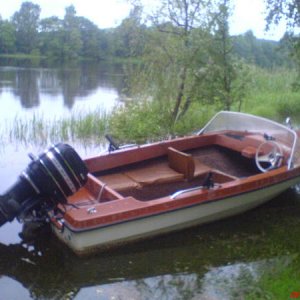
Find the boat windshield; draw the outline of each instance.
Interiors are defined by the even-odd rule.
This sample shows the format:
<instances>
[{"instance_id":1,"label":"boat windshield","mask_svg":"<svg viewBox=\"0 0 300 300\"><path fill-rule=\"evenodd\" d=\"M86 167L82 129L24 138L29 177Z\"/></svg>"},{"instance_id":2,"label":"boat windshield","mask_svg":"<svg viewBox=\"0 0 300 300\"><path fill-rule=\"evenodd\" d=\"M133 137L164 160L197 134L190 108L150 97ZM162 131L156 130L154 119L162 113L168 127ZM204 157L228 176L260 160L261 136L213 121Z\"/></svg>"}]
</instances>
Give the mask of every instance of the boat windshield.
<instances>
[{"instance_id":1,"label":"boat windshield","mask_svg":"<svg viewBox=\"0 0 300 300\"><path fill-rule=\"evenodd\" d=\"M280 142L290 149L291 153L288 166L290 168L292 167L292 163L296 161L298 162L300 157L300 153L298 143L297 135L295 131L283 125L273 121L260 117L243 113L223 111L221 111L214 116L199 133L200 134L228 130L252 133L266 135L270 136L276 140Z\"/></svg>"}]
</instances>

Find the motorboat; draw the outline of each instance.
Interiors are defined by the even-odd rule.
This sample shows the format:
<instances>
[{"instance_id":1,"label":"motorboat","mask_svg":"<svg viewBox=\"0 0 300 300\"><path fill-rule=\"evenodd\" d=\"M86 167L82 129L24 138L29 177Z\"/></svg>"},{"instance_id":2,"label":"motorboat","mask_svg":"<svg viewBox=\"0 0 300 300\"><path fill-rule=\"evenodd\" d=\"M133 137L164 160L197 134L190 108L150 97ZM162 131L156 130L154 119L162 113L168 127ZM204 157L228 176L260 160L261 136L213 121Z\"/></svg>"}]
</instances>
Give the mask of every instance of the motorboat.
<instances>
[{"instance_id":1,"label":"motorboat","mask_svg":"<svg viewBox=\"0 0 300 300\"><path fill-rule=\"evenodd\" d=\"M37 157L31 156L32 161L26 170L20 175L17 183L0 198L0 225L17 217L23 219L33 214L35 218L45 218L50 224L55 235L78 255L82 255L110 249L131 242L218 220L239 214L254 208L270 200L299 182L300 178L300 150L297 131L290 127L265 118L238 112L220 111L201 130L188 136L180 137L142 145L132 145L128 147L119 147L110 137L110 146L107 152L82 160L71 146L64 144L54 145Z\"/></svg>"}]
</instances>

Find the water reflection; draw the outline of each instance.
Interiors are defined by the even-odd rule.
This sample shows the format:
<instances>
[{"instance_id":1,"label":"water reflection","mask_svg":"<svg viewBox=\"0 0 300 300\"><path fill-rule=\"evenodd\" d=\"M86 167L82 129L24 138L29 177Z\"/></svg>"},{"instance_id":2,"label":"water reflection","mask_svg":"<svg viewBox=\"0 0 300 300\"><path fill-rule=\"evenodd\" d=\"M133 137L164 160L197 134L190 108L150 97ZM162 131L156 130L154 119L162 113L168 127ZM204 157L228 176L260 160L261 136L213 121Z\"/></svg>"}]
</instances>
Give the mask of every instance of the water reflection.
<instances>
[{"instance_id":1,"label":"water reflection","mask_svg":"<svg viewBox=\"0 0 300 300\"><path fill-rule=\"evenodd\" d=\"M31 108L39 105L40 101L40 98L38 84L39 74L36 70L28 69L19 69L21 70L16 70L15 79L13 83L12 88L14 92L13 93L20 98L20 101L23 108Z\"/></svg>"},{"instance_id":2,"label":"water reflection","mask_svg":"<svg viewBox=\"0 0 300 300\"><path fill-rule=\"evenodd\" d=\"M127 246L121 249L87 258L79 258L49 234L41 236L32 244L19 243L6 245L0 243L0 285L7 284L4 288L7 294L15 287L25 298L40 299L179 299L242 299L249 292L255 289L255 285L261 274L294 263L295 254L299 253L299 242L293 241L284 238L286 230L278 231L281 226L288 226L289 221L293 223L300 209L299 203L288 201L282 205L282 198L278 198L275 202L239 217L181 232ZM295 230L295 235L299 234L299 225ZM283 196L290 197L290 191Z\"/></svg>"},{"instance_id":3,"label":"water reflection","mask_svg":"<svg viewBox=\"0 0 300 300\"><path fill-rule=\"evenodd\" d=\"M0 66L0 101L2 93L3 100L9 94L14 96L14 98L19 100L22 108L25 109L35 108L41 105L45 98L54 98L60 96L62 97L63 106L70 110L74 107L76 101L80 101L84 100L88 106L88 96L99 96L98 103L100 105L109 102L116 102L118 96L124 88L124 83L122 73L122 65L118 64L92 63L86 64L71 67L67 66L58 68L28 68ZM115 99L101 99L101 91L106 90L114 91ZM108 103L107 106L111 106L115 103ZM46 109L45 113L50 113Z\"/></svg>"}]
</instances>

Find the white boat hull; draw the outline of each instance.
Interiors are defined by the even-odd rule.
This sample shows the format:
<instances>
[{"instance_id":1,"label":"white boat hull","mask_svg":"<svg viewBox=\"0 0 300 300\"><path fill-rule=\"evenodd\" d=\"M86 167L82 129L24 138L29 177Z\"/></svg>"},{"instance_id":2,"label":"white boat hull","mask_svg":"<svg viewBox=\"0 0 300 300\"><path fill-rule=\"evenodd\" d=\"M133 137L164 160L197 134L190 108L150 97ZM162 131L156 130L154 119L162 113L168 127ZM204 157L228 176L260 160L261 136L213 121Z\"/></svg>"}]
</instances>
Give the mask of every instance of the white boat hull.
<instances>
[{"instance_id":1,"label":"white boat hull","mask_svg":"<svg viewBox=\"0 0 300 300\"><path fill-rule=\"evenodd\" d=\"M73 231L65 225L61 231L53 225L53 229L58 238L68 245L72 250L78 254L85 254L119 245L125 243L136 240L154 236L169 232L186 228L201 224L218 220L242 213L258 206L268 201L289 188L299 182L299 178L294 179L261 189L233 196L228 198L200 204L189 207L141 218L84 231L76 232Z\"/></svg>"}]
</instances>

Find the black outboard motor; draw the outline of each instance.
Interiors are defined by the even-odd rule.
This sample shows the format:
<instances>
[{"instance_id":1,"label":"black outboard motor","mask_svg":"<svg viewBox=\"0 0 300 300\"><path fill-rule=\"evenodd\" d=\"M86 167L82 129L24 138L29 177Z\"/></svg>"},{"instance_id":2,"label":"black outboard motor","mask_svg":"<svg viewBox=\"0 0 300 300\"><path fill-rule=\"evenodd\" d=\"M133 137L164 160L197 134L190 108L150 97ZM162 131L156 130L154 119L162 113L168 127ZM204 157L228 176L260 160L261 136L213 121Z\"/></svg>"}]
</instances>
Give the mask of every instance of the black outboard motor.
<instances>
[{"instance_id":1,"label":"black outboard motor","mask_svg":"<svg viewBox=\"0 0 300 300\"><path fill-rule=\"evenodd\" d=\"M17 182L2 196L0 196L0 227L8 221L12 221L16 217L18 217L25 212L29 212L40 209L43 207L53 208L59 203L66 203L66 198L73 194L87 182L87 177L88 171L86 166L74 149L69 145L61 143L53 146L36 158L31 155L32 162L28 166L26 170L20 175Z\"/></svg>"}]
</instances>

